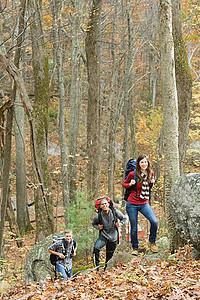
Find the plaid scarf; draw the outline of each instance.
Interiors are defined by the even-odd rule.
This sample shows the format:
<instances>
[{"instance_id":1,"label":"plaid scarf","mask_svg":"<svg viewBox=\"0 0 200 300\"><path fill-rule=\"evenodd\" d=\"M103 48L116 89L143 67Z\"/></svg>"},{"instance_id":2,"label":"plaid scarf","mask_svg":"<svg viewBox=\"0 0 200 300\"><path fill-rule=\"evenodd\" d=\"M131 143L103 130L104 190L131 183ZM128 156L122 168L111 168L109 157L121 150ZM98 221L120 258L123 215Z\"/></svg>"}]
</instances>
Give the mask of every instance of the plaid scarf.
<instances>
[{"instance_id":1,"label":"plaid scarf","mask_svg":"<svg viewBox=\"0 0 200 300\"><path fill-rule=\"evenodd\" d=\"M149 185L147 180L147 176L143 173L141 173L141 177L143 178L142 189L141 188L140 198L144 200L144 199L149 200Z\"/></svg>"}]
</instances>

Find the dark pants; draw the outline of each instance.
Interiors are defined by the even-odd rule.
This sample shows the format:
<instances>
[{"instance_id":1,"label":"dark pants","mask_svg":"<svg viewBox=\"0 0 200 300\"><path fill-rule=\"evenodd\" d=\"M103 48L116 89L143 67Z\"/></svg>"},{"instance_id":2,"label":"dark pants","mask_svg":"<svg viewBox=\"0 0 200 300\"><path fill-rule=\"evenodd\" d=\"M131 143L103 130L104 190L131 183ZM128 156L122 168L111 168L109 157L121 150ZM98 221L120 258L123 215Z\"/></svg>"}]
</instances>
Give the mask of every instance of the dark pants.
<instances>
[{"instance_id":1,"label":"dark pants","mask_svg":"<svg viewBox=\"0 0 200 300\"><path fill-rule=\"evenodd\" d=\"M106 244L106 264L107 266L107 262L111 259L113 255L117 245L117 241L112 242L107 240L106 238L101 235L100 235L98 239L96 241L94 246L93 253L95 257L95 262L96 266L99 266L99 256L101 248L103 248Z\"/></svg>"}]
</instances>

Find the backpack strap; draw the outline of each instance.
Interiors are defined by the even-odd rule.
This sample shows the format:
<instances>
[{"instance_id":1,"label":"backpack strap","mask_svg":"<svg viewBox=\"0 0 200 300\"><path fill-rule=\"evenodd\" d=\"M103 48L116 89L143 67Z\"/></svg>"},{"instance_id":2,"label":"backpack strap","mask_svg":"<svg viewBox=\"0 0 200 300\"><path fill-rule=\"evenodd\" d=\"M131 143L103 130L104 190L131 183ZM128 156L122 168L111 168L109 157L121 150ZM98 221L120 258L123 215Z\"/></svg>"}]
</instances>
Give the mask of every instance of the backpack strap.
<instances>
[{"instance_id":1,"label":"backpack strap","mask_svg":"<svg viewBox=\"0 0 200 300\"><path fill-rule=\"evenodd\" d=\"M134 170L134 179L136 183L135 182L134 188L136 191L136 199L137 197L137 188L136 188L138 181L138 177L136 175L136 170Z\"/></svg>"},{"instance_id":2,"label":"backpack strap","mask_svg":"<svg viewBox=\"0 0 200 300\"><path fill-rule=\"evenodd\" d=\"M112 204L111 206L111 210L113 214L115 224L118 220L116 210ZM119 230L115 225L115 227L117 231L117 244L119 244Z\"/></svg>"}]
</instances>

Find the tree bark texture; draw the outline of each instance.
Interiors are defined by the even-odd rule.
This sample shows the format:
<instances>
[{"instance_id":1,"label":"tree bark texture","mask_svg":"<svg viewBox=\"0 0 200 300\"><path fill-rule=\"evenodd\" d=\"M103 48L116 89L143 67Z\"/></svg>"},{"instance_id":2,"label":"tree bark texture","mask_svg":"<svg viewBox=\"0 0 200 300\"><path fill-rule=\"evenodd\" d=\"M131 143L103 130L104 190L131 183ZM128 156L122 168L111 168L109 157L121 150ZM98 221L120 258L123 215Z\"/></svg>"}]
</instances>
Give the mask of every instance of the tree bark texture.
<instances>
[{"instance_id":1,"label":"tree bark texture","mask_svg":"<svg viewBox=\"0 0 200 300\"><path fill-rule=\"evenodd\" d=\"M23 245L23 241L20 234L18 223L16 221L15 215L13 207L10 196L10 194L8 191L7 204L6 213L6 217L8 221L10 229L13 235L16 240L17 245L18 247L22 247Z\"/></svg>"},{"instance_id":2,"label":"tree bark texture","mask_svg":"<svg viewBox=\"0 0 200 300\"><path fill-rule=\"evenodd\" d=\"M190 110L190 106L192 95L192 80L191 71L189 66L188 59L183 39L182 30L181 18L180 13L180 0L172 0L172 9L173 31L173 35L175 54L175 65L176 81L178 100L179 125L178 130L179 128L179 157L180 171L180 175L184 174L185 168L185 161L186 151L188 140L189 128Z\"/></svg>"},{"instance_id":3,"label":"tree bark texture","mask_svg":"<svg viewBox=\"0 0 200 300\"><path fill-rule=\"evenodd\" d=\"M33 109L29 100L29 99L24 83L22 76L19 70L12 62L8 60L2 52L0 49L0 66L1 66L6 69L7 72L12 76L16 83L17 87L19 93L27 114L29 120L30 128L31 145L32 149L33 163L35 167L35 173L37 180L37 185L41 190L43 205L45 207L44 212L44 216L42 217L48 221L45 223L49 222L49 226L48 230L53 232L52 226L53 214L53 210L52 204L50 204L51 208L49 210L48 207L45 189L43 176L44 176L41 170L41 166L39 153L38 146L38 141L36 133L37 133L36 129L35 120L33 116ZM49 232L48 235L50 234Z\"/></svg>"},{"instance_id":4,"label":"tree bark texture","mask_svg":"<svg viewBox=\"0 0 200 300\"><path fill-rule=\"evenodd\" d=\"M54 31L56 43L54 47L55 47L55 56L57 68L57 73L59 93L59 138L60 142L61 162L61 177L62 187L63 203L65 223L67 227L68 219L68 208L69 192L68 181L67 158L67 152L66 154L67 149L65 137L66 137L65 132L65 92L64 83L63 60L63 56L61 39L61 35L60 12L59 10L60 6L60 1L55 0L53 3L53 13Z\"/></svg>"},{"instance_id":5,"label":"tree bark texture","mask_svg":"<svg viewBox=\"0 0 200 300\"><path fill-rule=\"evenodd\" d=\"M127 16L128 36L128 68L127 66L128 74L128 117L130 129L130 131L131 147L129 157L137 157L137 149L135 135L134 108L133 97L133 93L131 87L133 83L133 72L132 61L133 57L132 53L134 46L134 42L135 38L134 33L134 27L133 23L132 16L131 8L129 3L127 3Z\"/></svg>"},{"instance_id":6,"label":"tree bark texture","mask_svg":"<svg viewBox=\"0 0 200 300\"><path fill-rule=\"evenodd\" d=\"M124 150L123 157L123 164L125 168L127 162L129 159L129 121L128 117L129 105L129 98L128 91L130 87L129 84L129 65L130 61L126 51L127 47L126 42L126 35L124 34L122 38L122 47L124 51L124 56L123 75L123 99L124 105L123 109L124 123L124 137L123 146ZM126 12L124 2L123 0L121 1L122 9L122 25L123 31L125 34L126 30Z\"/></svg>"},{"instance_id":7,"label":"tree bark texture","mask_svg":"<svg viewBox=\"0 0 200 300\"><path fill-rule=\"evenodd\" d=\"M17 216L17 222L21 235L23 235L32 228L29 217L28 210L27 196L26 181L26 162L25 157L26 159L25 148L25 142L24 119L24 109L22 104L21 99L19 99L18 93L16 93L15 100L14 114L15 118L15 133L16 155L16 194Z\"/></svg>"},{"instance_id":8,"label":"tree bark texture","mask_svg":"<svg viewBox=\"0 0 200 300\"><path fill-rule=\"evenodd\" d=\"M88 161L87 166L87 187L89 200L93 199L98 195L99 185L99 147L98 143L99 127L99 86L98 65L97 44L97 40L99 21L99 16L101 9L102 0L93 0L92 4L92 8L90 14L90 19L88 23L87 30L85 45L86 55L87 61L88 83L88 95L87 128L87 157Z\"/></svg>"},{"instance_id":9,"label":"tree bark texture","mask_svg":"<svg viewBox=\"0 0 200 300\"><path fill-rule=\"evenodd\" d=\"M21 234L24 235L28 230L32 229L28 212L27 194L26 183L26 178L25 143L24 120L24 109L21 100L17 91L16 83L14 81L14 86L12 94L14 104L16 104L14 108L15 124L15 132L16 154L16 193L17 215L17 222ZM16 40L17 47L15 52L14 61L15 65L18 69L20 65L21 51L21 46L23 41L24 35L24 24L25 20L24 20L26 9L26 0L22 0L20 4L19 26L18 31L17 42Z\"/></svg>"},{"instance_id":10,"label":"tree bark texture","mask_svg":"<svg viewBox=\"0 0 200 300\"><path fill-rule=\"evenodd\" d=\"M72 58L71 81L71 85L70 106L70 110L69 133L69 141L68 143L69 155L68 159L69 195L70 202L75 203L76 198L77 186L77 162L78 156L77 149L77 143L79 127L79 116L81 100L81 91L82 77L80 63L81 65L81 58L80 53L81 49L80 28L80 21L75 15L72 19L72 29L73 33L72 42ZM80 1L76 0L74 3L75 11L82 10L82 6Z\"/></svg>"},{"instance_id":11,"label":"tree bark texture","mask_svg":"<svg viewBox=\"0 0 200 300\"><path fill-rule=\"evenodd\" d=\"M43 18L42 13L42 3L38 0L29 0L30 26L31 30L32 52L32 58L34 77L34 87L35 95L34 114L36 135L40 165L44 190L42 194L40 186L36 183L35 190L35 203L36 225L36 241L40 241L53 232L54 225L53 224L53 208L51 186L48 165L48 142L47 138L48 130L48 117L49 95L48 65L44 39L44 35L42 23ZM35 178L37 181L36 171L34 167L35 174Z\"/></svg>"},{"instance_id":12,"label":"tree bark texture","mask_svg":"<svg viewBox=\"0 0 200 300\"><path fill-rule=\"evenodd\" d=\"M4 228L5 218L7 205L9 188L9 179L11 160L11 154L12 136L13 116L13 105L10 105L12 106L8 109L7 116L6 128L5 137L5 151L3 163L2 182L2 191L0 201L0 257L2 257L3 238Z\"/></svg>"},{"instance_id":13,"label":"tree bark texture","mask_svg":"<svg viewBox=\"0 0 200 300\"><path fill-rule=\"evenodd\" d=\"M115 5L113 17L112 44L111 43L112 66L112 76L110 90L110 94L107 111L108 111L109 116L108 117L108 122L109 126L108 131L108 194L111 199L114 199L114 184L115 162L115 142L116 134L115 113L116 113L115 106L115 90L116 86L117 70L117 61L115 51L115 46L114 46L116 34L116 18L118 9Z\"/></svg>"},{"instance_id":14,"label":"tree bark texture","mask_svg":"<svg viewBox=\"0 0 200 300\"><path fill-rule=\"evenodd\" d=\"M161 57L161 70L162 86L163 108L163 129L164 151L165 164L164 177L165 200L165 204L170 242L170 249L172 253L175 250L176 236L175 226L172 217L170 213L170 200L169 198L171 187L175 180L180 174L179 169L178 135L178 104L177 97L175 73L174 50L173 40L172 33L172 11L171 0L159 0L159 33Z\"/></svg>"}]
</instances>

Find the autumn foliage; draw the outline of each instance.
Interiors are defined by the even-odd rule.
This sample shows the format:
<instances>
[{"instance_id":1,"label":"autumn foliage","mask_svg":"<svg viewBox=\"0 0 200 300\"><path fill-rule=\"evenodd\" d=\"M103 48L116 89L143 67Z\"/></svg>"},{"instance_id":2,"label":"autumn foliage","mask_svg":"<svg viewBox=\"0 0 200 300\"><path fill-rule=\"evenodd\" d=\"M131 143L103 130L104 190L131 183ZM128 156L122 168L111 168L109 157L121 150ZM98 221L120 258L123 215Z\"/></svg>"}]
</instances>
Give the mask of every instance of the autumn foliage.
<instances>
[{"instance_id":1,"label":"autumn foliage","mask_svg":"<svg viewBox=\"0 0 200 300\"><path fill-rule=\"evenodd\" d=\"M24 285L16 285L9 293L4 295L1 300L19 299L38 299L42 300L47 299L61 299L65 300L76 299L83 299L87 300L92 299L117 299L132 300L136 299L140 300L149 299L169 299L173 300L188 299L200 299L200 261L192 261L191 256L190 248L186 247L181 250L168 261L160 261L147 263L144 258L135 258L127 265L122 265L118 264L115 268L105 272L87 271L87 273L79 274L71 279L63 280L50 280Z\"/></svg>"}]
</instances>

